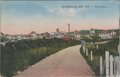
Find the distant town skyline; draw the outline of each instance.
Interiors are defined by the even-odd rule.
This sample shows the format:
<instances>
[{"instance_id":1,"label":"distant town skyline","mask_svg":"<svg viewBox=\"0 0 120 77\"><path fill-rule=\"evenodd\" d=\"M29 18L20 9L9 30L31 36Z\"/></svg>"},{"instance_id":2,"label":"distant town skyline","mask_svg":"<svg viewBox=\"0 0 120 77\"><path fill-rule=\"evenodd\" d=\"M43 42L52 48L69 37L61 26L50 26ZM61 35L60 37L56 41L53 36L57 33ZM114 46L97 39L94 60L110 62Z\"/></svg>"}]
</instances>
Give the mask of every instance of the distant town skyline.
<instances>
[{"instance_id":1,"label":"distant town skyline","mask_svg":"<svg viewBox=\"0 0 120 77\"><path fill-rule=\"evenodd\" d=\"M48 32L55 32L58 27L60 30L61 31L68 31L68 24L72 25L71 26L71 31L86 29L92 29L90 28L97 29L117 29L119 24L119 13L118 6L119 6L118 2L114 1L74 1L2 1L1 21L1 31L6 34L27 34L31 32L31 31L35 31L39 33Z\"/></svg>"}]
</instances>

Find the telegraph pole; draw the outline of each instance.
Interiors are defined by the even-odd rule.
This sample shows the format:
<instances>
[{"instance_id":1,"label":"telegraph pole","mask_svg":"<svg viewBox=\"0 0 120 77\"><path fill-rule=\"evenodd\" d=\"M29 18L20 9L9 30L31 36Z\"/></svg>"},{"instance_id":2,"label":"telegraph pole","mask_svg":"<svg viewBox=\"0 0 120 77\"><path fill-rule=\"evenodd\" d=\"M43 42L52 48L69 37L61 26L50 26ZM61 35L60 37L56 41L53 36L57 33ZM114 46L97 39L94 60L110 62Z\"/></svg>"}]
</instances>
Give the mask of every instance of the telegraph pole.
<instances>
[{"instance_id":1,"label":"telegraph pole","mask_svg":"<svg viewBox=\"0 0 120 77\"><path fill-rule=\"evenodd\" d=\"M119 5L118 9L119 7L118 11L119 9L119 38L118 36L119 40L118 51L119 56L115 57L114 66L114 73L116 77L120 75L120 5Z\"/></svg>"},{"instance_id":2,"label":"telegraph pole","mask_svg":"<svg viewBox=\"0 0 120 77\"><path fill-rule=\"evenodd\" d=\"M119 57L120 55L120 16L119 18L119 40L118 51Z\"/></svg>"},{"instance_id":3,"label":"telegraph pole","mask_svg":"<svg viewBox=\"0 0 120 77\"><path fill-rule=\"evenodd\" d=\"M120 15L119 17L119 45L120 43Z\"/></svg>"},{"instance_id":4,"label":"telegraph pole","mask_svg":"<svg viewBox=\"0 0 120 77\"><path fill-rule=\"evenodd\" d=\"M119 40L118 51L119 57L120 55L120 6L119 8Z\"/></svg>"},{"instance_id":5,"label":"telegraph pole","mask_svg":"<svg viewBox=\"0 0 120 77\"><path fill-rule=\"evenodd\" d=\"M70 45L70 24L68 24L68 28L69 36L69 47Z\"/></svg>"}]
</instances>

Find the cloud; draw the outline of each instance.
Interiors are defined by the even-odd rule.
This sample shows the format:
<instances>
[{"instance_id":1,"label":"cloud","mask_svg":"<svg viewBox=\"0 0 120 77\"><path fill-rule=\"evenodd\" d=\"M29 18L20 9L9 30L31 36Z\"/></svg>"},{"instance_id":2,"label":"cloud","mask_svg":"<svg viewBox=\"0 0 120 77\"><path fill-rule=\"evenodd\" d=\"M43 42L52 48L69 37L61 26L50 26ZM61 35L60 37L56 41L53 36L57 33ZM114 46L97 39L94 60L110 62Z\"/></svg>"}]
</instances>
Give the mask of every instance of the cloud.
<instances>
[{"instance_id":1,"label":"cloud","mask_svg":"<svg viewBox=\"0 0 120 77\"><path fill-rule=\"evenodd\" d=\"M52 16L51 12L48 11L45 7L38 5L28 2L10 2L8 3L4 3L2 9L2 13L4 14L5 13L10 15L13 16L20 18L23 18L32 16L38 14L45 16Z\"/></svg>"},{"instance_id":2,"label":"cloud","mask_svg":"<svg viewBox=\"0 0 120 77\"><path fill-rule=\"evenodd\" d=\"M59 8L59 9L50 10L50 12L55 14L59 16L72 17L76 15L77 12L78 11L72 8L68 9Z\"/></svg>"}]
</instances>

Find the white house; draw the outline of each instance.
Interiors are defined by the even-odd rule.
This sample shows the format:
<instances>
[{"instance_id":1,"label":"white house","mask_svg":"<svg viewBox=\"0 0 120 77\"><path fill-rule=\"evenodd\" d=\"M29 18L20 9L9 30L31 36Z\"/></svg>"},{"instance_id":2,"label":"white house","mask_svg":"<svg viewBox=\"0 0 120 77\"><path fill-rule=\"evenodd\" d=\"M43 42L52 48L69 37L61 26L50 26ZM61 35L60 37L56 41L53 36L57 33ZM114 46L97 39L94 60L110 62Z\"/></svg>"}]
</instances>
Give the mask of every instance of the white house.
<instances>
[{"instance_id":1,"label":"white house","mask_svg":"<svg viewBox=\"0 0 120 77\"><path fill-rule=\"evenodd\" d=\"M17 35L16 38L18 40L22 40L22 36L21 35Z\"/></svg>"},{"instance_id":2,"label":"white house","mask_svg":"<svg viewBox=\"0 0 120 77\"><path fill-rule=\"evenodd\" d=\"M31 39L33 37L30 35L23 35L22 38L25 39Z\"/></svg>"},{"instance_id":3,"label":"white house","mask_svg":"<svg viewBox=\"0 0 120 77\"><path fill-rule=\"evenodd\" d=\"M114 31L112 31L111 34L112 37L116 36L117 33Z\"/></svg>"},{"instance_id":4,"label":"white house","mask_svg":"<svg viewBox=\"0 0 120 77\"><path fill-rule=\"evenodd\" d=\"M50 34L50 38L53 39L55 36L55 32L51 32Z\"/></svg>"},{"instance_id":5,"label":"white house","mask_svg":"<svg viewBox=\"0 0 120 77\"><path fill-rule=\"evenodd\" d=\"M64 34L65 36L64 32L52 32L51 34L50 32L50 37L53 38L64 38Z\"/></svg>"},{"instance_id":6,"label":"white house","mask_svg":"<svg viewBox=\"0 0 120 77\"><path fill-rule=\"evenodd\" d=\"M92 29L89 31L90 35L94 35L95 34L95 30L93 29Z\"/></svg>"},{"instance_id":7,"label":"white house","mask_svg":"<svg viewBox=\"0 0 120 77\"><path fill-rule=\"evenodd\" d=\"M110 32L106 31L102 31L99 35L100 38L101 36L101 39L111 39L112 37Z\"/></svg>"},{"instance_id":8,"label":"white house","mask_svg":"<svg viewBox=\"0 0 120 77\"><path fill-rule=\"evenodd\" d=\"M55 37L58 38L63 38L64 36L64 34L59 32L60 33L55 33Z\"/></svg>"}]
</instances>

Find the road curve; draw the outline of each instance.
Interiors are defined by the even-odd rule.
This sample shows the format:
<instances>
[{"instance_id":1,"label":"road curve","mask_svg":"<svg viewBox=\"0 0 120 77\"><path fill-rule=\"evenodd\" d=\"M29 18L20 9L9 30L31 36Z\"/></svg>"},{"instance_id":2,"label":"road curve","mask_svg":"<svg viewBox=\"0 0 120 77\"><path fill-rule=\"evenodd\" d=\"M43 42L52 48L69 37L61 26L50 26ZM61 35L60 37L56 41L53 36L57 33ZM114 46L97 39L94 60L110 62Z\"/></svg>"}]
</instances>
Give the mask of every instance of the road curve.
<instances>
[{"instance_id":1,"label":"road curve","mask_svg":"<svg viewBox=\"0 0 120 77\"><path fill-rule=\"evenodd\" d=\"M87 76L91 77L89 76L93 77L94 75L94 74L89 66L85 60L80 53L79 48L80 50L80 45L75 46L69 47L58 52L46 58L39 62L34 65L33 65L24 71L13 77L80 77Z\"/></svg>"}]
</instances>

